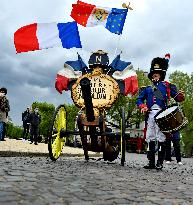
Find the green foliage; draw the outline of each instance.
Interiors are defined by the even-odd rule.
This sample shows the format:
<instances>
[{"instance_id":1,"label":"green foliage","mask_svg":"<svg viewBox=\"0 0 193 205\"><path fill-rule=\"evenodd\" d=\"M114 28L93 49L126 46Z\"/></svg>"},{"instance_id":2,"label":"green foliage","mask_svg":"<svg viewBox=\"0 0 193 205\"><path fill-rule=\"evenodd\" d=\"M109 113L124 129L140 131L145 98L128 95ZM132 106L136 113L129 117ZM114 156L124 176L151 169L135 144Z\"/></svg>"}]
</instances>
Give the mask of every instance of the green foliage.
<instances>
[{"instance_id":1,"label":"green foliage","mask_svg":"<svg viewBox=\"0 0 193 205\"><path fill-rule=\"evenodd\" d=\"M140 70L139 70L135 73L137 73L138 81L138 85L140 89L142 86L146 86L151 85L151 82L147 76L147 75L144 71Z\"/></svg>"},{"instance_id":2,"label":"green foliage","mask_svg":"<svg viewBox=\"0 0 193 205\"><path fill-rule=\"evenodd\" d=\"M187 73L184 73L179 71L175 71L175 72L171 74L169 78L171 83L174 83L176 85L178 89L183 90L184 90L186 95L186 99L192 99L193 97L193 73L190 77Z\"/></svg>"},{"instance_id":3,"label":"green foliage","mask_svg":"<svg viewBox=\"0 0 193 205\"><path fill-rule=\"evenodd\" d=\"M78 113L79 109L80 108L78 108L73 104L71 105L64 105L66 106L67 114L67 129L70 130L74 130L75 128L76 117Z\"/></svg>"},{"instance_id":4,"label":"green foliage","mask_svg":"<svg viewBox=\"0 0 193 205\"><path fill-rule=\"evenodd\" d=\"M75 125L76 119L77 113L78 115L79 108L78 108L73 104L71 105L65 105L67 112L67 130L73 131L74 129L75 131ZM73 141L73 136L71 135L67 140L66 145L67 145L71 142Z\"/></svg>"},{"instance_id":5,"label":"green foliage","mask_svg":"<svg viewBox=\"0 0 193 205\"><path fill-rule=\"evenodd\" d=\"M11 124L10 122L6 124L6 136L12 139L18 139L22 137L23 129L21 127L15 126L12 122Z\"/></svg>"}]
</instances>

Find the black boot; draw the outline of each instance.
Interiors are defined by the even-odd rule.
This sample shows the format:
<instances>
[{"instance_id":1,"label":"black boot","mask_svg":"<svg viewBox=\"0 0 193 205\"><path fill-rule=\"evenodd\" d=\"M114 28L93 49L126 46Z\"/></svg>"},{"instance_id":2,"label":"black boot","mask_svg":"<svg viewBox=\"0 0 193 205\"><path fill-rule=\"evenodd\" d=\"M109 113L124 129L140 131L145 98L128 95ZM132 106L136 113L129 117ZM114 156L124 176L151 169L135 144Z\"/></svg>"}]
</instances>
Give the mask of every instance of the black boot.
<instances>
[{"instance_id":1,"label":"black boot","mask_svg":"<svg viewBox=\"0 0 193 205\"><path fill-rule=\"evenodd\" d=\"M181 155L180 144L180 140L173 140L173 143L175 155L177 162L177 163L181 162Z\"/></svg>"},{"instance_id":2,"label":"black boot","mask_svg":"<svg viewBox=\"0 0 193 205\"><path fill-rule=\"evenodd\" d=\"M163 166L163 162L162 162L158 160L156 164L156 169L158 170L162 170Z\"/></svg>"},{"instance_id":3,"label":"black boot","mask_svg":"<svg viewBox=\"0 0 193 205\"><path fill-rule=\"evenodd\" d=\"M149 150L147 154L147 155L149 162L148 164L143 167L146 169L155 169L155 141L151 141L150 143L149 141Z\"/></svg>"},{"instance_id":4,"label":"black boot","mask_svg":"<svg viewBox=\"0 0 193 205\"><path fill-rule=\"evenodd\" d=\"M163 167L163 162L165 158L165 142L158 142L158 158L157 162L156 167L157 170L161 170Z\"/></svg>"},{"instance_id":5,"label":"black boot","mask_svg":"<svg viewBox=\"0 0 193 205\"><path fill-rule=\"evenodd\" d=\"M165 153L165 159L166 161L170 161L171 162L172 161L171 156L171 139L169 138L168 140L166 137L165 146L165 151L166 155Z\"/></svg>"}]
</instances>

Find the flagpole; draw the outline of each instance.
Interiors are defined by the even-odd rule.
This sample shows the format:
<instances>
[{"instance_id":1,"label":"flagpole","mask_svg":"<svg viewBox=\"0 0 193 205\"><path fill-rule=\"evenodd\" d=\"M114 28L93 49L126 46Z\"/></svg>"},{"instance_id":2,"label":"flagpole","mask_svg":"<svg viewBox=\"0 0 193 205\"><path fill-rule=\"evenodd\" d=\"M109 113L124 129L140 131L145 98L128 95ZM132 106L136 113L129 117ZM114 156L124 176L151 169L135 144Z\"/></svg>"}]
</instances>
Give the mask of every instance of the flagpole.
<instances>
[{"instance_id":1,"label":"flagpole","mask_svg":"<svg viewBox=\"0 0 193 205\"><path fill-rule=\"evenodd\" d=\"M122 5L123 8L127 8L127 13L128 11L129 10L133 10L133 9L130 5L130 1L127 6L126 2L125 4L124 2ZM121 32L121 36L120 34L118 40L117 44L114 55L114 59L115 58L119 45L122 34Z\"/></svg>"},{"instance_id":2,"label":"flagpole","mask_svg":"<svg viewBox=\"0 0 193 205\"><path fill-rule=\"evenodd\" d=\"M83 49L81 47L81 51L83 58L82 56L83 60L84 60L84 58ZM86 73L88 73L87 69L85 68ZM84 61L84 62L85 62L86 61Z\"/></svg>"},{"instance_id":3,"label":"flagpole","mask_svg":"<svg viewBox=\"0 0 193 205\"><path fill-rule=\"evenodd\" d=\"M121 35L119 35L119 36L116 47L114 54L114 59L115 57L119 46L120 38L121 40ZM112 67L110 67L106 74L107 76L109 72L110 72L111 68Z\"/></svg>"},{"instance_id":4,"label":"flagpole","mask_svg":"<svg viewBox=\"0 0 193 205\"><path fill-rule=\"evenodd\" d=\"M117 43L114 54L114 58L115 58L119 45L122 34L120 35L119 35Z\"/></svg>"},{"instance_id":5,"label":"flagpole","mask_svg":"<svg viewBox=\"0 0 193 205\"><path fill-rule=\"evenodd\" d=\"M115 58L119 45L122 34L122 32L119 36L115 50L114 54L114 58ZM123 8L127 8L127 13L129 9L130 10L134 10L133 9L130 5L130 1L127 6L126 3L123 3L122 6ZM106 74L107 76L109 72L110 72L111 68L110 67Z\"/></svg>"}]
</instances>

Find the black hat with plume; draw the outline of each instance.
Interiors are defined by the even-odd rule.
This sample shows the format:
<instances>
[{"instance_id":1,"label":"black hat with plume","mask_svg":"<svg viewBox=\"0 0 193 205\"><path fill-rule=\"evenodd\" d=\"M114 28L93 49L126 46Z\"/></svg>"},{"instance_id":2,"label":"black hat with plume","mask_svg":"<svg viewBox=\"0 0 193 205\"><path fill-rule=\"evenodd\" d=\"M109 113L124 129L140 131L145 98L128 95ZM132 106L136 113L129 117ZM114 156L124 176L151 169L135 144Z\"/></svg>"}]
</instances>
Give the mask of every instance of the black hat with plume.
<instances>
[{"instance_id":1,"label":"black hat with plume","mask_svg":"<svg viewBox=\"0 0 193 205\"><path fill-rule=\"evenodd\" d=\"M161 76L160 80L163 81L165 78L168 67L169 60L170 58L170 54L166 54L165 57L166 58L163 58L157 57L152 60L151 65L150 71L148 75L148 77L151 81L152 79L152 77L154 73L159 73Z\"/></svg>"}]
</instances>

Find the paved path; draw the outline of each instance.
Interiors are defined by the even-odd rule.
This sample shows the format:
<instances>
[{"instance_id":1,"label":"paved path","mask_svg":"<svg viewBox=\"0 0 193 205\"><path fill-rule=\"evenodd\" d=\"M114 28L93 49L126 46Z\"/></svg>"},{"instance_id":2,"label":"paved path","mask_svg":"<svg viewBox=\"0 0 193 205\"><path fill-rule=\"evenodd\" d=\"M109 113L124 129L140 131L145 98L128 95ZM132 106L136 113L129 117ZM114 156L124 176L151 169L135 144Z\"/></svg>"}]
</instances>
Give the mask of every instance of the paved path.
<instances>
[{"instance_id":1,"label":"paved path","mask_svg":"<svg viewBox=\"0 0 193 205\"><path fill-rule=\"evenodd\" d=\"M161 204L166 205L193 205L193 159L187 158L183 160L184 166L179 166L174 162L170 165L166 165L162 171L150 170L144 170L143 167L147 162L146 156L142 154L126 154L127 161L126 166L122 167L119 160L114 163L109 164L103 161L96 161L92 160L85 162L83 158L69 157L61 157L55 162L50 161L49 157L0 157L0 205L88 205L122 205L126 204L137 205L157 205Z\"/></svg>"},{"instance_id":2,"label":"paved path","mask_svg":"<svg viewBox=\"0 0 193 205\"><path fill-rule=\"evenodd\" d=\"M44 143L38 143L38 145L32 144L30 144L30 141L26 141L24 142L21 140L10 139L6 138L6 141L0 141L0 156L42 156L47 156L48 154L48 145ZM62 151L63 155L67 156L83 156L83 149L81 148L76 148L64 146ZM94 156L99 155L94 152L89 152L90 155Z\"/></svg>"}]
</instances>

